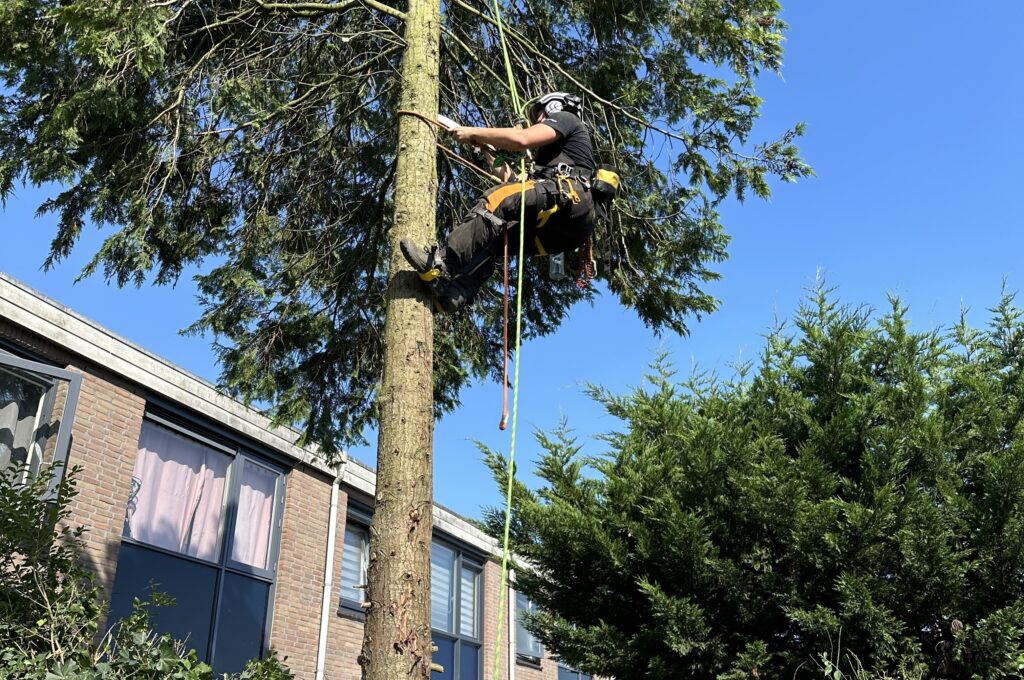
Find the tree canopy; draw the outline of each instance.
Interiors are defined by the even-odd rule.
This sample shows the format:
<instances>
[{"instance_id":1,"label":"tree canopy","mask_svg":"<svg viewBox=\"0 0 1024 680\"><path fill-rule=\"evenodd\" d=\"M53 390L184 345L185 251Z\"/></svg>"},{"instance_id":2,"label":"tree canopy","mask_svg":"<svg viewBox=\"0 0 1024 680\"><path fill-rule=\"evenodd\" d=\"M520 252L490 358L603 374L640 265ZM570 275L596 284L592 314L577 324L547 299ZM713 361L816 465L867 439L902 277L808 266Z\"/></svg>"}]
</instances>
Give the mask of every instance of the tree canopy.
<instances>
[{"instance_id":1,"label":"tree canopy","mask_svg":"<svg viewBox=\"0 0 1024 680\"><path fill-rule=\"evenodd\" d=\"M268 405L277 422L302 424L307 438L328 452L355 439L376 416L373 406L382 363L382 334L395 168L404 3L373 0L318 2L252 0L7 0L0 7L0 195L6 200L22 182L57 187L40 209L60 219L47 264L66 258L88 224L106 231L106 239L83 274L97 272L118 284L172 284L192 265L200 266L201 315L192 330L215 335L223 371L220 383L239 397ZM622 168L626 190L613 219L594 237L600 280L655 330L686 331L690 317L712 311L717 304L705 289L729 242L715 208L727 195L768 195L770 175L792 180L809 172L793 145L798 128L759 144L751 136L762 103L754 92L757 77L781 68L784 26L775 0L641 0L501 2L519 89L531 96L556 88L581 93L601 158ZM468 124L506 125L518 120L499 70L496 21L484 0L454 0L443 4L440 109ZM453 408L466 381L497 372L501 359L498 295L484 292L471 314L439 319L436 336L435 404L438 412ZM573 304L595 293L548 279L534 261L525 280L527 338L555 331ZM441 153L437 216L443 232L464 213L486 181Z\"/></svg>"},{"instance_id":2,"label":"tree canopy","mask_svg":"<svg viewBox=\"0 0 1024 680\"><path fill-rule=\"evenodd\" d=\"M658 361L646 387L618 396L596 386L589 391L622 426L601 438L606 451L587 457L567 427L539 436L541 488L533 492L517 481L514 494L513 548L531 567L517 571L518 586L542 609L528 623L547 647L566 662L587 672L618 679L679 677L723 679L825 677L1020 678L1024 662L1024 320L1011 295L1004 295L985 329L972 328L963 318L949 329L914 331L899 300L879 318L866 308L841 305L826 289L818 288L789 325L771 331L759 362L740 367L734 380L702 373L678 382L666 358ZM487 459L503 484L506 468L503 457L492 452ZM488 522L499 535L504 513L493 511Z\"/></svg>"}]
</instances>

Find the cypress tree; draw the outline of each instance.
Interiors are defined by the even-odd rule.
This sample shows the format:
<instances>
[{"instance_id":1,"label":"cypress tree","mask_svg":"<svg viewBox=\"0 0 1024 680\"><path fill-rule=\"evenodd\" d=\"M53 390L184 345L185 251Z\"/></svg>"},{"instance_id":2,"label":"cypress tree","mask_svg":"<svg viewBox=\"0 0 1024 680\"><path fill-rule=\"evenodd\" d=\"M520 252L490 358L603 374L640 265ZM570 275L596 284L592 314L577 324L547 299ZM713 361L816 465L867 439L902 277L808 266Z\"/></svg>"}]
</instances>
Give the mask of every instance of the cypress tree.
<instances>
[{"instance_id":1,"label":"cypress tree","mask_svg":"<svg viewBox=\"0 0 1024 680\"><path fill-rule=\"evenodd\" d=\"M618 679L668 677L723 679L812 677L1019 678L1024 664L1024 433L1021 427L1021 370L1024 365L1024 323L1011 295L1004 295L986 329L972 329L963 319L949 330L914 331L899 299L878 319L867 308L844 306L819 287L797 313L792 326L773 330L757 365L741 366L731 381L701 373L678 382L666 357L657 360L647 386L619 396L595 386L589 391L622 426L601 438L605 451L588 457L566 426L539 436L541 489L515 484L514 549L531 567L517 572L517 583L542 610L528 622L544 644L566 662L585 671ZM490 451L487 459L501 482L506 472L503 457ZM497 532L503 513L492 510L487 522Z\"/></svg>"}]
</instances>

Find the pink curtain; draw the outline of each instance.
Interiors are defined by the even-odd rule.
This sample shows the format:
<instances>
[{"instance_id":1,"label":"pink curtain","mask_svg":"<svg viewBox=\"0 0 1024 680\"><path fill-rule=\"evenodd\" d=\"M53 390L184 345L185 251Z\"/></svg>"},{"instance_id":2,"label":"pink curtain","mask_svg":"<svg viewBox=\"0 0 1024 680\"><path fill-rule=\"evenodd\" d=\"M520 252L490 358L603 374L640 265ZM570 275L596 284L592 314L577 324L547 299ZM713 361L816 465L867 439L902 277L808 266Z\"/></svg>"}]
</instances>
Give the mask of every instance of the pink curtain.
<instances>
[{"instance_id":1,"label":"pink curtain","mask_svg":"<svg viewBox=\"0 0 1024 680\"><path fill-rule=\"evenodd\" d=\"M217 560L218 536L226 475L230 457L163 427L146 421L142 430L133 476L138 488L137 495L130 502L125 534L137 540L207 560Z\"/></svg>"},{"instance_id":2,"label":"pink curtain","mask_svg":"<svg viewBox=\"0 0 1024 680\"><path fill-rule=\"evenodd\" d=\"M273 502L278 474L265 468L246 461L242 473L231 556L232 560L260 568L266 568L267 557L273 516Z\"/></svg>"}]
</instances>

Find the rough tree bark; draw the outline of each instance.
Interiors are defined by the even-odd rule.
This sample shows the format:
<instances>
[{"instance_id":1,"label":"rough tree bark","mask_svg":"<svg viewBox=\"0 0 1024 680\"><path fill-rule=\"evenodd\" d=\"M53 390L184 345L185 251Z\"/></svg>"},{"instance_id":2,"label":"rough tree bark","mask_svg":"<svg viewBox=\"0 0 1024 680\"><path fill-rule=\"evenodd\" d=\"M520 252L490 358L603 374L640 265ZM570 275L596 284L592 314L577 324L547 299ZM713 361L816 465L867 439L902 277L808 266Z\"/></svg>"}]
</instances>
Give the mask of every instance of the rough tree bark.
<instances>
[{"instance_id":1,"label":"rough tree bark","mask_svg":"<svg viewBox=\"0 0 1024 680\"><path fill-rule=\"evenodd\" d=\"M416 117L399 117L398 158L395 182L395 221L390 236L392 249L385 330L385 353L380 402L375 509L371 526L367 616L361 661L364 680L428 679L430 675L431 643L430 610L430 558L432 521L433 371L433 319L429 299L399 252L398 240L406 237L423 244L435 238L437 175L434 131ZM402 107L432 118L437 114L439 91L440 6L438 0L409 0L405 28L405 50L402 67Z\"/></svg>"}]
</instances>

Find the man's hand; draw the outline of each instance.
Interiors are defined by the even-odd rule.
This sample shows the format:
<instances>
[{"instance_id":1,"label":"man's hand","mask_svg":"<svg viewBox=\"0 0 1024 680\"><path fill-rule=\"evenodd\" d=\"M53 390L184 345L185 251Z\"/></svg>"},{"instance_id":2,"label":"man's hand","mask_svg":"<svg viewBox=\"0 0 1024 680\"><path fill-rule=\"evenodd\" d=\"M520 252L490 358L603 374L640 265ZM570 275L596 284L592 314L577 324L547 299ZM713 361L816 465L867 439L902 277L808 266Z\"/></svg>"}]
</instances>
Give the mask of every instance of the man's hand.
<instances>
[{"instance_id":1,"label":"man's hand","mask_svg":"<svg viewBox=\"0 0 1024 680\"><path fill-rule=\"evenodd\" d=\"M450 132L456 141L468 144L474 144L474 133L477 129L473 127L458 126L451 129Z\"/></svg>"}]
</instances>

